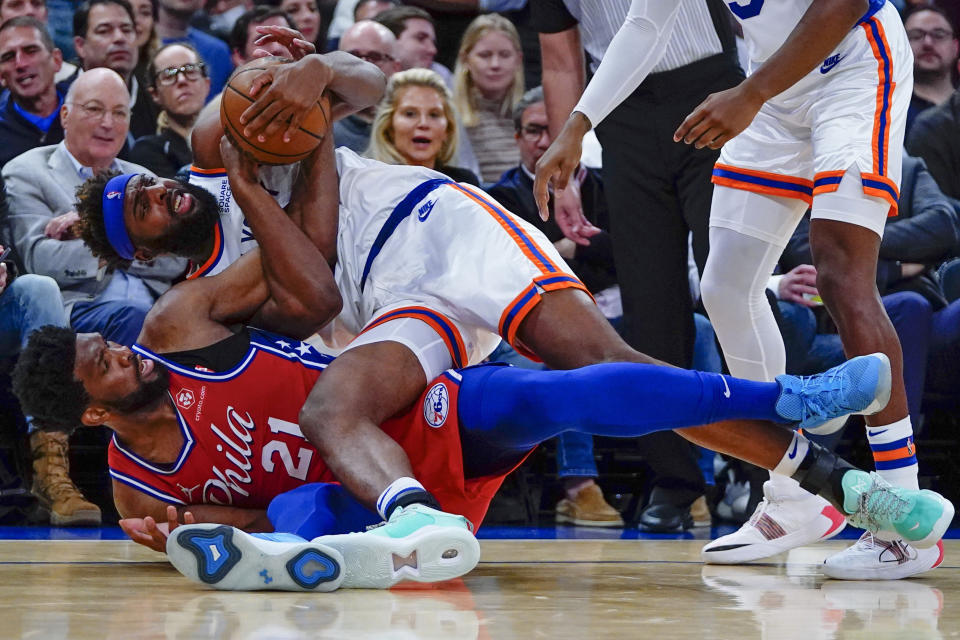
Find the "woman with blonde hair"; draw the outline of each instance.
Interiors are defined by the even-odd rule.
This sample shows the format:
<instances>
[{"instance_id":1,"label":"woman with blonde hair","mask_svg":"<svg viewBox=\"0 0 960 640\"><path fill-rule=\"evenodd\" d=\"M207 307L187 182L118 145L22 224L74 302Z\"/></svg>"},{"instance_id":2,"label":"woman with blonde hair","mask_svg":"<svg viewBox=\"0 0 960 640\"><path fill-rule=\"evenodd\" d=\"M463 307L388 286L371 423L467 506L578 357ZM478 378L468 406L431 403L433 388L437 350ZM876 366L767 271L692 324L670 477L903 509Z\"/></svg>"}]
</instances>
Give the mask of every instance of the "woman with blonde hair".
<instances>
[{"instance_id":1,"label":"woman with blonde hair","mask_svg":"<svg viewBox=\"0 0 960 640\"><path fill-rule=\"evenodd\" d=\"M377 108L366 155L380 161L392 164L418 165L433 169L448 176L458 182L465 182L479 186L478 177L468 170L449 165L457 151L459 135L456 114L451 103L451 95L441 76L430 69L415 68L393 74L388 82L384 97Z\"/></svg>"},{"instance_id":2,"label":"woman with blonde hair","mask_svg":"<svg viewBox=\"0 0 960 640\"><path fill-rule=\"evenodd\" d=\"M454 104L459 114L483 180L488 183L497 182L503 172L519 164L519 152L514 136L513 109L520 100L524 91L524 79L520 39L514 26L503 16L496 14L479 15L468 27L461 42L454 73Z\"/></svg>"}]
</instances>

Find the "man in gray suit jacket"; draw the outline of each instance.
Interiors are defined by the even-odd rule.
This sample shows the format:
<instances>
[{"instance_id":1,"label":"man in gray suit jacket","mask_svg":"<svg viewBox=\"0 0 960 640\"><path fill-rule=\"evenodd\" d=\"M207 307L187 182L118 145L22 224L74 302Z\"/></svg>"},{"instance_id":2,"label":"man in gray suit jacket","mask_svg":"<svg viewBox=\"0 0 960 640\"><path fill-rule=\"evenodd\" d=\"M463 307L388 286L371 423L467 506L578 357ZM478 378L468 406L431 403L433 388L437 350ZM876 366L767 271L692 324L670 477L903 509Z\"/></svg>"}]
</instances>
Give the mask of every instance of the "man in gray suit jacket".
<instances>
[{"instance_id":1,"label":"man in gray suit jacket","mask_svg":"<svg viewBox=\"0 0 960 640\"><path fill-rule=\"evenodd\" d=\"M132 344L141 329L144 317L156 298L186 269L183 259L163 258L147 264L135 262L127 269L109 272L99 266L99 262L76 235L75 188L97 171L144 172L143 167L115 159L126 139L130 115L128 91L121 77L109 68L96 68L82 74L72 85L60 110L65 140L59 144L31 149L8 162L3 168L9 207L11 237L28 273L50 276L59 284L72 328L82 332L100 332L106 339L126 345ZM85 499L69 478L67 462L67 434L34 429L30 436L34 459L34 493L51 510L51 519L58 523L100 524L100 509Z\"/></svg>"}]
</instances>

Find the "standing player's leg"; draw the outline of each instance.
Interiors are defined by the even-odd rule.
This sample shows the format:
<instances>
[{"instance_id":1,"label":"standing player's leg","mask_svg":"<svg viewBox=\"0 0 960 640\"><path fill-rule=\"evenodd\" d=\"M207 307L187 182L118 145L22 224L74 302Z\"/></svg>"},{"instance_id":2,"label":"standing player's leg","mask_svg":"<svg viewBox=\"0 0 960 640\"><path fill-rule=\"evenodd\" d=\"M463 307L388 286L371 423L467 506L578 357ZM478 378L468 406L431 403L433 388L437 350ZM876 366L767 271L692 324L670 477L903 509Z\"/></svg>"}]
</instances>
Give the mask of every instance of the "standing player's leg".
<instances>
[{"instance_id":1,"label":"standing player's leg","mask_svg":"<svg viewBox=\"0 0 960 640\"><path fill-rule=\"evenodd\" d=\"M892 484L912 489L918 488L918 468L902 373L902 353L896 333L884 309L876 287L875 276L880 240L889 206L886 200L864 194L860 176L855 169L845 173L836 191L815 196L811 226L811 248L818 271L817 284L826 305L837 324L846 354L854 355L868 349L884 352L890 357L893 375L892 399L883 412L867 418L867 438L872 450L878 473ZM830 577L852 579L892 579L906 577L932 569L943 560L942 548L917 549L902 540L880 541L867 531L855 545L827 559L823 570ZM893 557L897 562L885 562L884 557Z\"/></svg>"},{"instance_id":2,"label":"standing player's leg","mask_svg":"<svg viewBox=\"0 0 960 640\"><path fill-rule=\"evenodd\" d=\"M786 356L783 341L765 292L767 282L806 208L804 200L764 194L718 185L714 189L710 253L701 287L702 296L732 374L754 380L771 380L785 371ZM703 548L702 555L706 562L727 563L748 562L835 535L845 526L841 515L822 498L810 495L785 476L774 474L763 486L764 496L751 519L735 532L712 541Z\"/></svg>"}]
</instances>

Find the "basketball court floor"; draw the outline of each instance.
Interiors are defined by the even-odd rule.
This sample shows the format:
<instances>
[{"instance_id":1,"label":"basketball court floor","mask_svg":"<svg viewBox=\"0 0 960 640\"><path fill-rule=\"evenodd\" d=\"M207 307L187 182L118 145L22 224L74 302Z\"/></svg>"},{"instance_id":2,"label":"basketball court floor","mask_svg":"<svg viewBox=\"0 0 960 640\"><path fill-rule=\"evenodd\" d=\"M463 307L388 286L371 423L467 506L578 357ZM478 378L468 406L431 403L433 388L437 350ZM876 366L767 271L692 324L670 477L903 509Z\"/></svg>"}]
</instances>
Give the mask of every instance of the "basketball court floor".
<instances>
[{"instance_id":1,"label":"basketball court floor","mask_svg":"<svg viewBox=\"0 0 960 640\"><path fill-rule=\"evenodd\" d=\"M818 640L822 639L941 638L960 637L960 540L947 539L944 564L925 577L891 582L849 582L826 580L817 567L825 556L850 544L850 539L834 540L789 552L760 563L736 567L702 565L697 554L704 541L690 536L640 536L634 530L596 531L573 528L524 529L492 528L481 532L482 559L477 569L460 580L434 585L401 586L388 591L346 590L324 594L261 592L239 593L217 591L187 581L159 555L124 539L119 529L72 530L37 528L0 528L0 639L122 639L287 640L312 638L465 640L611 638ZM706 529L694 534L704 538L711 534Z\"/></svg>"}]
</instances>

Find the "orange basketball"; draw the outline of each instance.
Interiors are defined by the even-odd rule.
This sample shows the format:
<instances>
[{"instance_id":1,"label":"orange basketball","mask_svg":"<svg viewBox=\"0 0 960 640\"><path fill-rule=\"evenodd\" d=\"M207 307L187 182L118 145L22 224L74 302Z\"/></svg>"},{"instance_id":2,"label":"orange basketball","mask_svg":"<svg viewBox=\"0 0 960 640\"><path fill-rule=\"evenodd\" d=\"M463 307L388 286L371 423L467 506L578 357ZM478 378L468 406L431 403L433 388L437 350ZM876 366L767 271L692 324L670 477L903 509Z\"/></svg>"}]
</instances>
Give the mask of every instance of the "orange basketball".
<instances>
[{"instance_id":1,"label":"orange basketball","mask_svg":"<svg viewBox=\"0 0 960 640\"><path fill-rule=\"evenodd\" d=\"M301 122L298 130L287 143L283 139L283 129L261 142L255 137L249 139L244 137L240 117L255 100L249 94L249 87L262 70L290 62L286 58L266 57L253 60L238 68L231 77L221 96L220 115L224 131L233 144L263 164L278 165L293 163L306 157L317 147L330 128L330 102L326 94L322 97Z\"/></svg>"}]
</instances>

